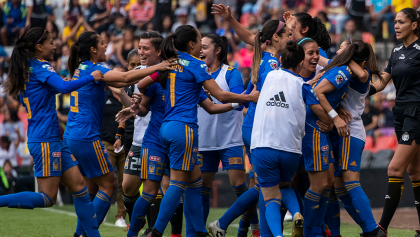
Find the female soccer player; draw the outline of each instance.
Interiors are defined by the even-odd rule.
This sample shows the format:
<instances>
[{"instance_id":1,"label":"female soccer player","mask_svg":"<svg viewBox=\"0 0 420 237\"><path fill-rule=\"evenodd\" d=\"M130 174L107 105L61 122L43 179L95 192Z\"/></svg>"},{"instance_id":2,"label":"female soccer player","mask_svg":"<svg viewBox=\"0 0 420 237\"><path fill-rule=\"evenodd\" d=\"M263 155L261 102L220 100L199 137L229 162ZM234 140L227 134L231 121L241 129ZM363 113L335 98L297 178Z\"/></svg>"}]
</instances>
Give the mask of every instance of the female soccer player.
<instances>
[{"instance_id":1,"label":"female soccer player","mask_svg":"<svg viewBox=\"0 0 420 237\"><path fill-rule=\"evenodd\" d=\"M5 88L11 96L20 93L21 102L25 107L28 114L28 146L30 153L34 160L34 167L40 193L30 192L24 192L0 197L0 207L19 208L29 209L46 207L50 207L55 204L58 188L61 181L70 190L74 199L75 210L78 217L84 226L87 236L100 236L93 206L89 198L87 188L77 166L77 162L66 145L60 139L60 133L55 102L55 96L57 92L68 93L90 83L104 79L100 71L95 70L76 81L64 81L54 70L48 61L53 60L55 46L50 33L42 28L36 27L26 30L16 42L11 58L11 62L9 70L9 77L5 84Z\"/></svg>"},{"instance_id":2,"label":"female soccer player","mask_svg":"<svg viewBox=\"0 0 420 237\"><path fill-rule=\"evenodd\" d=\"M165 116L160 131L160 136L163 146L168 153L171 171L170 185L160 205L166 208L161 208L156 222L151 234L153 236L161 236L168 222L175 210L182 194L185 189L185 206L191 217L197 236L207 236L202 209L201 191L202 181L199 165L196 165L198 148L197 119L197 106L202 85L218 100L222 102L238 102L255 101L259 93L255 91L248 95L240 95L222 90L211 77L208 67L199 59L201 48L201 33L192 26L185 25L178 28L174 34L167 37L162 46L162 58L167 59L177 56L179 65L175 66L172 71L159 73L159 79L165 92Z\"/></svg>"},{"instance_id":3,"label":"female soccer player","mask_svg":"<svg viewBox=\"0 0 420 237\"><path fill-rule=\"evenodd\" d=\"M293 236L303 236L303 218L300 213L299 206L295 193L292 189L283 198L278 185L287 187L297 169L300 158L305 125L306 104L319 118L327 124L332 123L331 119L319 104L310 85L297 76L302 66L302 62L305 57L304 49L294 41L288 41L282 55L282 69L263 74L260 78L264 83L256 110L255 122L252 134L252 141L251 145L254 168L258 176L266 208L266 218L273 236L283 236L282 229L280 224L281 220L280 209L282 198L288 208L294 216ZM279 120L289 126L276 126ZM283 134L279 138L278 134Z\"/></svg>"},{"instance_id":4,"label":"female soccer player","mask_svg":"<svg viewBox=\"0 0 420 237\"><path fill-rule=\"evenodd\" d=\"M83 87L72 93L71 107L66 130L64 136L65 142L73 153L80 164L81 174L91 180L90 191L91 196L95 195L95 186L98 185L99 189L93 201L95 208L98 224L102 222L110 206L110 202L116 186L113 170L106 151L100 140L100 132L105 101L105 86L124 87L133 84L142 78L159 70L165 70L169 69L171 64L167 61L155 66L144 69L125 72L110 71L100 63L106 60L105 52L106 46L100 36L94 32L85 32L79 36L78 41L72 45L69 61L69 67L70 73L76 80L80 78L94 70L99 70L104 73L104 82L96 83L90 83ZM83 227L79 224L76 230L77 235L83 234Z\"/></svg>"},{"instance_id":5,"label":"female soccer player","mask_svg":"<svg viewBox=\"0 0 420 237\"><path fill-rule=\"evenodd\" d=\"M241 128L243 121L242 108L224 114L212 115L208 114L203 108L198 108L199 144L199 156L201 160L201 170L203 177L202 197L203 201L204 220L206 223L210 208L210 195L215 173L217 172L220 161L222 161L223 169L227 170L231 184L238 197L248 190L245 175L243 155L243 145ZM238 70L229 66L227 60L228 41L226 37L211 34L202 38L202 43L203 47L201 52L200 57L206 64L210 70L213 78L223 90L241 94L244 90L242 78ZM240 222L239 231L244 230L248 230L252 216L252 215L244 215ZM215 98L211 98L215 104L221 104Z\"/></svg>"},{"instance_id":6,"label":"female soccer player","mask_svg":"<svg viewBox=\"0 0 420 237\"><path fill-rule=\"evenodd\" d=\"M331 171L334 169L333 165L330 161L332 158L332 149L329 138L327 133L321 132L316 121L318 120L315 114L308 110L307 113L305 133L303 140L303 155L305 164L305 168L309 173L309 177L311 182L310 187L305 196L305 211L304 216L306 221L305 230L305 235L318 234L322 233L312 233L320 230L313 230L315 226L322 226L323 219L327 210L330 190L333 186L333 181L334 177ZM338 135L345 137L351 134L346 124L340 117L336 115L335 109L347 93L352 72L348 65L352 59L357 63L361 63L367 59L370 55L369 45L365 43L361 42L360 43L349 46L344 52L336 57L325 69L326 73L323 75L323 79L318 82L314 89L324 110L329 112L329 114L333 119L334 124L338 131ZM318 204L319 208L312 208ZM316 222L314 216L319 217Z\"/></svg>"},{"instance_id":7,"label":"female soccer player","mask_svg":"<svg viewBox=\"0 0 420 237\"><path fill-rule=\"evenodd\" d=\"M386 231L398 205L404 185L404 175L407 170L413 185L414 194L417 211L420 219L420 137L420 72L419 60L420 60L419 20L420 22L419 13L411 8L405 8L398 13L394 21L397 39L404 42L393 49L383 76L384 81L377 81L370 88L369 94L373 94L377 92L382 91L392 78L397 92L396 97L396 104L393 109L395 129L399 144L388 168L389 184L383 213L379 225ZM420 236L420 231L417 229L415 237Z\"/></svg>"}]
</instances>

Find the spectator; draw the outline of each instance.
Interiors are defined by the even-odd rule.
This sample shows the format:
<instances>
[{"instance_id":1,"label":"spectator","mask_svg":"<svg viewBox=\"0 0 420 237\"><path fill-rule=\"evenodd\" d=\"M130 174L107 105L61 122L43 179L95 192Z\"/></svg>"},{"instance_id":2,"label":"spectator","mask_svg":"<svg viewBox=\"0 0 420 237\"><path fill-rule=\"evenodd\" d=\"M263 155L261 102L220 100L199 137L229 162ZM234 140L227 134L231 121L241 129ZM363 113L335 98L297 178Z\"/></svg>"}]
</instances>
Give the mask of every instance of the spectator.
<instances>
[{"instance_id":1,"label":"spectator","mask_svg":"<svg viewBox=\"0 0 420 237\"><path fill-rule=\"evenodd\" d=\"M379 129L375 130L374 135L374 141L376 141L379 137L384 136L391 136L395 134L394 125L394 119L392 109L394 107L395 103L396 94L394 93L389 93L386 98L386 102L384 103L383 104L383 109L381 112L379 116Z\"/></svg>"},{"instance_id":2,"label":"spectator","mask_svg":"<svg viewBox=\"0 0 420 237\"><path fill-rule=\"evenodd\" d=\"M402 10L402 9L407 8L412 8L413 6L413 1L411 0L392 0L391 6L393 7L393 13L395 14Z\"/></svg>"},{"instance_id":3,"label":"spectator","mask_svg":"<svg viewBox=\"0 0 420 237\"><path fill-rule=\"evenodd\" d=\"M388 25L388 30L392 38L395 34L394 23L394 14L392 13L391 0L366 0L366 5L370 13L365 14L363 20L364 24L372 35L382 38L382 24L385 20Z\"/></svg>"},{"instance_id":4,"label":"spectator","mask_svg":"<svg viewBox=\"0 0 420 237\"><path fill-rule=\"evenodd\" d=\"M231 10L232 16L236 17L237 5L238 0L213 0L213 4L217 4L216 5L220 4L224 4L225 6L229 6L230 10ZM214 20L217 28L221 27L221 24L220 20L221 20L220 16L216 15L214 15ZM246 3L243 5L247 5L248 4L252 6L252 4L250 3ZM243 13L244 15L244 12Z\"/></svg>"},{"instance_id":5,"label":"spectator","mask_svg":"<svg viewBox=\"0 0 420 237\"><path fill-rule=\"evenodd\" d=\"M200 31L210 31L210 22L215 18L211 17L210 19L211 11L211 1L207 0L197 0L197 3L195 7L195 21Z\"/></svg>"},{"instance_id":6,"label":"spectator","mask_svg":"<svg viewBox=\"0 0 420 237\"><path fill-rule=\"evenodd\" d=\"M366 3L365 5L365 0L347 0L346 5L347 7L348 5L348 12L350 16L350 18L354 20L356 25L358 29L363 30L365 29L365 26L363 24L363 17L367 12Z\"/></svg>"},{"instance_id":7,"label":"spectator","mask_svg":"<svg viewBox=\"0 0 420 237\"><path fill-rule=\"evenodd\" d=\"M80 35L82 33L86 30L91 31L93 31L89 24L86 23L83 16L79 16L79 17L72 15L70 15L67 19L67 24L64 28L63 31L62 42L65 43L70 47L77 39Z\"/></svg>"},{"instance_id":8,"label":"spectator","mask_svg":"<svg viewBox=\"0 0 420 237\"><path fill-rule=\"evenodd\" d=\"M107 9L106 4L106 0L96 0L94 4L90 7L88 18L88 22L91 27L99 34L103 31L104 31L108 30L110 23L109 25L110 17L110 11Z\"/></svg>"},{"instance_id":9,"label":"spectator","mask_svg":"<svg viewBox=\"0 0 420 237\"><path fill-rule=\"evenodd\" d=\"M70 15L79 16L84 16L84 13L81 6L79 2L79 0L69 0L68 4L66 4L62 18L65 19L67 19Z\"/></svg>"},{"instance_id":10,"label":"spectator","mask_svg":"<svg viewBox=\"0 0 420 237\"><path fill-rule=\"evenodd\" d=\"M356 26L356 22L352 19L349 19L345 24L345 31L343 32L342 33L340 37L340 41L338 45L341 45L343 41L350 39L355 40L362 40L362 35L361 31L358 30Z\"/></svg>"},{"instance_id":11,"label":"spectator","mask_svg":"<svg viewBox=\"0 0 420 237\"><path fill-rule=\"evenodd\" d=\"M3 47L3 46L0 45L0 82L3 81L3 77L7 77L6 70L7 69L10 58L5 51ZM5 104L0 103L0 106L2 106ZM0 97L6 96L4 95L0 95ZM1 88L3 88L2 86Z\"/></svg>"},{"instance_id":12,"label":"spectator","mask_svg":"<svg viewBox=\"0 0 420 237\"><path fill-rule=\"evenodd\" d=\"M172 21L170 16L166 16L163 20L161 25L160 30L161 35L165 38L171 33Z\"/></svg>"},{"instance_id":13,"label":"spectator","mask_svg":"<svg viewBox=\"0 0 420 237\"><path fill-rule=\"evenodd\" d=\"M328 18L335 27L335 34L337 35L341 35L342 31L344 28L345 23L348 18L347 11L345 7L346 0L326 0L326 11Z\"/></svg>"},{"instance_id":14,"label":"spectator","mask_svg":"<svg viewBox=\"0 0 420 237\"><path fill-rule=\"evenodd\" d=\"M173 5L171 0L156 0L155 3L155 9L160 9L156 11L155 10L155 14L153 20L154 25L156 29L161 28L157 26L159 26L162 25L166 18L167 18L168 16L171 21L172 11L176 10L175 9L176 5ZM163 32L162 30L161 33ZM170 31L165 31L168 32Z\"/></svg>"},{"instance_id":15,"label":"spectator","mask_svg":"<svg viewBox=\"0 0 420 237\"><path fill-rule=\"evenodd\" d=\"M16 154L16 149L18 148L20 141L20 137L19 132L20 131L16 130L16 134L18 134L18 138L12 143L9 138L8 136L1 136L0 141L0 166L3 167L5 162L9 161L13 167L18 167L17 157Z\"/></svg>"},{"instance_id":16,"label":"spectator","mask_svg":"<svg viewBox=\"0 0 420 237\"><path fill-rule=\"evenodd\" d=\"M71 95L70 93L66 94L57 94L56 97L56 106L58 119L63 129L65 129L68 118L68 115L70 111L70 107Z\"/></svg>"},{"instance_id":17,"label":"spectator","mask_svg":"<svg viewBox=\"0 0 420 237\"><path fill-rule=\"evenodd\" d=\"M258 0L254 8L258 9L257 15L261 18L263 22L264 22L270 19L278 19L279 9L280 11L279 7L281 6L280 0Z\"/></svg>"},{"instance_id":18,"label":"spectator","mask_svg":"<svg viewBox=\"0 0 420 237\"><path fill-rule=\"evenodd\" d=\"M262 29L262 25L258 23L258 20L256 16L254 15L250 15L248 21L248 28L247 28L252 34L256 34Z\"/></svg>"},{"instance_id":19,"label":"spectator","mask_svg":"<svg viewBox=\"0 0 420 237\"><path fill-rule=\"evenodd\" d=\"M105 51L106 59L106 63L104 64L109 65L109 64L113 65L117 64L117 60L115 55L115 51L114 42L110 40L111 35L109 34L111 33L103 32L101 34L102 41L103 40L105 45L107 45L106 52Z\"/></svg>"},{"instance_id":20,"label":"spectator","mask_svg":"<svg viewBox=\"0 0 420 237\"><path fill-rule=\"evenodd\" d=\"M20 0L13 0L7 4L4 8L3 23L4 25L1 30L1 37L3 45L8 45L8 38L14 39L18 37L23 32L25 28L26 18L26 14L27 10Z\"/></svg>"},{"instance_id":21,"label":"spectator","mask_svg":"<svg viewBox=\"0 0 420 237\"><path fill-rule=\"evenodd\" d=\"M379 111L371 105L370 97L366 97L365 100L365 108L363 113L361 117L363 122L363 123L366 133L367 136L372 136L373 138L374 131L378 126L378 119Z\"/></svg>"},{"instance_id":22,"label":"spectator","mask_svg":"<svg viewBox=\"0 0 420 237\"><path fill-rule=\"evenodd\" d=\"M0 166L0 196L8 194L8 192L10 188L8 180L6 175L3 170L3 168L4 167Z\"/></svg>"},{"instance_id":23,"label":"spectator","mask_svg":"<svg viewBox=\"0 0 420 237\"><path fill-rule=\"evenodd\" d=\"M121 0L114 0L114 3L111 9L111 18L112 16L114 20L115 19L115 15L118 14L122 15L124 18L124 20L127 20L127 13L124 8L121 4Z\"/></svg>"},{"instance_id":24,"label":"spectator","mask_svg":"<svg viewBox=\"0 0 420 237\"><path fill-rule=\"evenodd\" d=\"M144 0L138 0L133 4L131 5L129 13L129 18L132 24L136 26L138 30L145 30L143 29L146 24L151 21L154 15L154 7L152 2Z\"/></svg>"},{"instance_id":25,"label":"spectator","mask_svg":"<svg viewBox=\"0 0 420 237\"><path fill-rule=\"evenodd\" d=\"M108 32L112 35L113 41L121 39L123 35L123 31L125 27L125 19L123 15L118 13L113 14L114 22L112 25L110 25Z\"/></svg>"},{"instance_id":26,"label":"spectator","mask_svg":"<svg viewBox=\"0 0 420 237\"><path fill-rule=\"evenodd\" d=\"M293 14L299 12L304 12L306 4L305 5L305 0L283 0L282 5L283 9L282 9L284 12L287 11L291 12Z\"/></svg>"},{"instance_id":27,"label":"spectator","mask_svg":"<svg viewBox=\"0 0 420 237\"><path fill-rule=\"evenodd\" d=\"M317 16L325 26L326 30L330 33L334 31L336 29L334 29L332 24L331 24L329 19L326 13L322 11L320 11ZM332 37L330 38L334 39L334 37ZM330 35L331 37L331 34Z\"/></svg>"},{"instance_id":28,"label":"spectator","mask_svg":"<svg viewBox=\"0 0 420 237\"><path fill-rule=\"evenodd\" d=\"M68 68L68 63L70 52L70 50L67 44L66 44L62 46L62 55L58 60L58 65L60 65L59 75L65 78L66 77L70 77L70 74Z\"/></svg>"},{"instance_id":29,"label":"spectator","mask_svg":"<svg viewBox=\"0 0 420 237\"><path fill-rule=\"evenodd\" d=\"M26 0L27 13L25 26L28 27L30 24L30 27L40 27L45 28L47 21L48 14L47 9L45 2L45 0Z\"/></svg>"},{"instance_id":30,"label":"spectator","mask_svg":"<svg viewBox=\"0 0 420 237\"><path fill-rule=\"evenodd\" d=\"M240 49L240 53L241 57L240 57L242 61L240 63L240 67L243 68L247 68L247 67L251 68L252 66L252 61L254 50L252 45L246 44L244 48Z\"/></svg>"},{"instance_id":31,"label":"spectator","mask_svg":"<svg viewBox=\"0 0 420 237\"><path fill-rule=\"evenodd\" d=\"M22 122L19 118L17 113L15 109L9 108L5 108L4 113L4 120L2 125L0 129L0 136L7 136L11 142L13 142L20 137L23 138L25 133L24 126Z\"/></svg>"},{"instance_id":32,"label":"spectator","mask_svg":"<svg viewBox=\"0 0 420 237\"><path fill-rule=\"evenodd\" d=\"M127 62L127 58L128 54L131 50L135 48L135 45L133 41L134 39L134 35L132 30L128 28L127 27L124 31L123 36L123 40L119 44L117 47L117 52L116 50L117 56L117 57L121 65L125 68L128 66Z\"/></svg>"},{"instance_id":33,"label":"spectator","mask_svg":"<svg viewBox=\"0 0 420 237\"><path fill-rule=\"evenodd\" d=\"M174 33L177 28L182 25L190 25L194 27L196 27L196 26L195 22L189 20L188 17L188 9L184 7L183 7L176 9L175 13L176 17L177 15L178 21L173 24L171 32Z\"/></svg>"}]
</instances>

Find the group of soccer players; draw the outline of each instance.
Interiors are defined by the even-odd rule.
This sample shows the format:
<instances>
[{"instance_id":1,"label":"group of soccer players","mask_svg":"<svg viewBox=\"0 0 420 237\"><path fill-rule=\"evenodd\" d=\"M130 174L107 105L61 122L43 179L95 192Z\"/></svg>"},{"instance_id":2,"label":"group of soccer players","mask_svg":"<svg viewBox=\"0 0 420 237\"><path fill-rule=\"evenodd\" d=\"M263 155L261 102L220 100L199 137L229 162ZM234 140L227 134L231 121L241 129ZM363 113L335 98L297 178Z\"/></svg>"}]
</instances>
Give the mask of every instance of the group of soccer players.
<instances>
[{"instance_id":1,"label":"group of soccer players","mask_svg":"<svg viewBox=\"0 0 420 237\"><path fill-rule=\"evenodd\" d=\"M146 232L146 236L161 237L169 221L179 225L183 210L186 222L186 236L204 236L223 237L232 221L240 216L238 236L246 236L250 226L254 236L283 236L283 220L287 209L293 216L293 236L326 236L328 229L332 236L340 236L339 199L353 219L362 229L361 236L387 236L387 228L398 205L403 187L403 176L407 169L413 184L417 209L420 215L420 164L420 67L419 14L409 7L397 14L395 21L396 37L404 43L394 48L385 72L380 72L371 45L362 41L349 39L341 44L335 59L328 59L325 52L332 44L323 22L305 13L284 13L285 22L270 19L258 34L252 34L231 16L229 6L213 5L213 13L223 17L243 41L254 47L251 81L245 90L240 73L227 62L228 43L226 38L211 34L203 36L192 26L181 26L165 40L158 32L146 32L140 36L139 48L129 53L128 60L142 65L130 64L129 72L118 72L104 68L106 45L96 32L83 32L72 46L68 67L73 80L63 80L49 64L55 50L50 33L42 28L29 28L17 41L11 59L11 66L5 88L12 95L19 94L28 114L28 146L33 159L40 193L24 192L0 197L0 207L22 208L51 207L55 202L59 183L63 182L71 191L78 220L74 236L100 236L98 228L107 214L116 185L106 150L99 139L107 87L118 95L125 107L116 117L121 122L135 115L134 141L124 166L123 197L130 221L127 237L137 236L146 223L146 215L158 196L163 196L156 220L148 220L150 229ZM361 118L365 97L382 90L392 78L398 94L394 114L399 145L388 171L390 178L384 212L378 225L374 219L368 199L359 182L361 156L366 136ZM214 177L221 161L238 199L221 218L206 225L210 207L209 198ZM71 106L67 128L61 142L55 106L56 92L71 93ZM250 175L252 188L246 183L244 167L243 145L253 169ZM134 84L134 93L129 95L122 88ZM248 110L244 119L241 113L245 106ZM379 79L372 85L372 75ZM142 183L142 192L137 191Z\"/></svg>"}]
</instances>

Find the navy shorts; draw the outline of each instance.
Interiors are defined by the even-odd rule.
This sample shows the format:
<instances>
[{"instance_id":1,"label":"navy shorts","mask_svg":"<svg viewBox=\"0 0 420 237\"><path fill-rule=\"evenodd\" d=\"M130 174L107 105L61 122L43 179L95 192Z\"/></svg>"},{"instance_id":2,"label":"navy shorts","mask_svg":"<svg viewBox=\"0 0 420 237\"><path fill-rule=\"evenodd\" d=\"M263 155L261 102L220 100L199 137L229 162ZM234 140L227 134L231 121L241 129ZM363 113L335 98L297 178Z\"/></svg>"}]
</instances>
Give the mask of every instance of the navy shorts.
<instances>
[{"instance_id":1,"label":"navy shorts","mask_svg":"<svg viewBox=\"0 0 420 237\"><path fill-rule=\"evenodd\" d=\"M334 157L332 153L331 144L328 133L323 133L316 129L311 130L313 131L305 131L305 135L302 141L302 150L304 163L304 167L306 171L324 171L329 169L329 163L334 163Z\"/></svg>"},{"instance_id":2,"label":"navy shorts","mask_svg":"<svg viewBox=\"0 0 420 237\"><path fill-rule=\"evenodd\" d=\"M165 173L168 161L168 157L167 156L164 152L157 150L159 149L144 148L143 146L142 150L141 161L141 172L140 179L145 180L162 181L162 177Z\"/></svg>"},{"instance_id":3,"label":"navy shorts","mask_svg":"<svg viewBox=\"0 0 420 237\"><path fill-rule=\"evenodd\" d=\"M223 170L232 170L230 169L244 170L244 165L243 150L242 146L236 146L221 150L213 151L199 151L199 157L201 164L200 169L201 167L201 172L217 172L221 160L223 166Z\"/></svg>"}]
</instances>

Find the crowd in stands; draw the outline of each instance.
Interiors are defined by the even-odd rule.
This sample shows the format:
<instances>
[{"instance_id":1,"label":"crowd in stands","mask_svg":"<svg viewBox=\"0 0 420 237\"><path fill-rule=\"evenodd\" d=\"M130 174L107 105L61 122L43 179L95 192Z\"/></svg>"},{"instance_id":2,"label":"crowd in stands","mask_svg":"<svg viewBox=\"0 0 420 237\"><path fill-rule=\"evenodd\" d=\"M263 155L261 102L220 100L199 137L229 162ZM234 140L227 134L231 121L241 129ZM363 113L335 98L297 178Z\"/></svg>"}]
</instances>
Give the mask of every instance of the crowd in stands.
<instances>
[{"instance_id":1,"label":"crowd in stands","mask_svg":"<svg viewBox=\"0 0 420 237\"><path fill-rule=\"evenodd\" d=\"M107 66L121 70L127 68L127 54L138 45L138 36L145 31L158 31L165 37L173 33L178 26L188 24L197 27L202 34L213 33L227 37L229 41L229 49L228 60L231 65L237 67L242 74L244 85L248 84L251 74L253 47L242 42L225 21L218 16L211 14L211 4L222 4L229 6L234 16L253 33L257 33L268 19L280 19L286 10L294 13L304 11L319 17L330 33L333 46L327 53L330 58L334 57L336 50L345 39L362 39L372 43L384 40L395 43L393 20L395 13L406 7L418 7L419 2L415 0L270 0L96 0L68 0L56 5L44 0L1 0L0 5L1 10L0 33L1 38L0 54L0 80L7 80L8 60L9 56L4 48L12 46L15 40L27 25L45 27L52 35L56 48L54 60L51 64L62 77L69 77L68 62L71 46L83 31L95 31L101 35L107 47ZM20 176L33 175L31 158L26 147L26 112L19 102L19 98L13 98L2 92L0 96L0 184L0 194L14 192L11 188ZM395 89L391 83L384 91L371 98L366 98L366 108L362 117L368 136L374 148L376 141L382 137L394 137L392 107L395 103ZM70 105L70 95L57 95L57 111L61 126L64 132ZM54 13L57 8L64 8L64 13L57 18ZM58 21L64 22L64 27L59 27Z\"/></svg>"}]
</instances>

